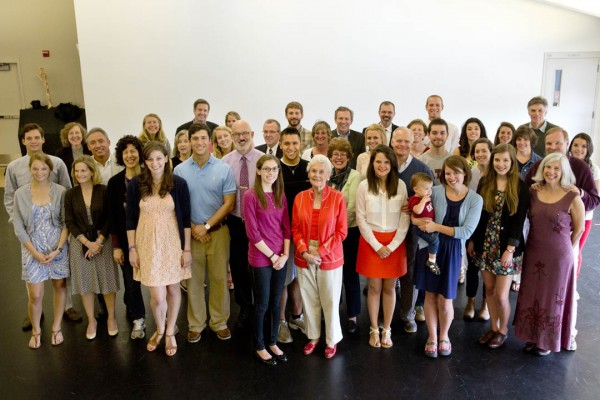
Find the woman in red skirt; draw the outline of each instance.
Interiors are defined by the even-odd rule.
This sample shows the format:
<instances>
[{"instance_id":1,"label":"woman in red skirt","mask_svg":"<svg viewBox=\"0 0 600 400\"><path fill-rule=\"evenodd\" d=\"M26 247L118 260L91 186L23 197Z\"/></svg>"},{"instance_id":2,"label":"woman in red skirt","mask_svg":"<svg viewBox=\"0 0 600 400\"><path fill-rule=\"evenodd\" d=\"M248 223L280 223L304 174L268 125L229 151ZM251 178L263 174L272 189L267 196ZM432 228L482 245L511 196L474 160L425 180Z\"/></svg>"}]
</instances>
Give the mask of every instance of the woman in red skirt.
<instances>
[{"instance_id":1,"label":"woman in red skirt","mask_svg":"<svg viewBox=\"0 0 600 400\"><path fill-rule=\"evenodd\" d=\"M398 277L403 276L407 270L407 260L404 240L409 226L409 215L400 211L407 198L407 191L404 183L399 179L397 159L390 147L379 144L372 153L367 171L367 179L360 183L356 193L356 218L361 234L359 245L357 264L357 272L367 277L369 286L367 302L371 326L369 344L373 347L383 347L388 348L392 346L390 326L396 302L395 284ZM378 318L382 290L383 292L383 326L381 340L379 335Z\"/></svg>"}]
</instances>

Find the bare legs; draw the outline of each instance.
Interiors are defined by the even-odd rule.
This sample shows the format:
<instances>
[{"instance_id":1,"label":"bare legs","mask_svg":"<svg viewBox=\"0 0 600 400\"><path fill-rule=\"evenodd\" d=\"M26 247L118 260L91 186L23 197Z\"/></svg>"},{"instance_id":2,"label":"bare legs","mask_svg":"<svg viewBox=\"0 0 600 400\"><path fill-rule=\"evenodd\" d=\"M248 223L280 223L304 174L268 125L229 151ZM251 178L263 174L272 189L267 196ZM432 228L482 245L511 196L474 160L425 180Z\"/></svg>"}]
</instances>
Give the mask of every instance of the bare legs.
<instances>
[{"instance_id":1,"label":"bare legs","mask_svg":"<svg viewBox=\"0 0 600 400\"><path fill-rule=\"evenodd\" d=\"M440 295L429 292L426 292L425 299L424 309L429 336L428 341L438 343L438 324L439 326L439 340L449 340L448 332L454 316L454 312L452 299L447 299Z\"/></svg>"},{"instance_id":2,"label":"bare legs","mask_svg":"<svg viewBox=\"0 0 600 400\"><path fill-rule=\"evenodd\" d=\"M499 332L506 336L508 329L508 321L510 317L510 311L509 292L513 277L512 275L506 276L496 275L484 270L483 274L486 290L486 295L490 316L490 321L491 329L495 332Z\"/></svg>"},{"instance_id":3,"label":"bare legs","mask_svg":"<svg viewBox=\"0 0 600 400\"><path fill-rule=\"evenodd\" d=\"M86 332L86 337L90 340L94 339L96 335L97 323L94 312L94 301L95 293L85 293L81 295L84 308L86 314L88 319L88 326Z\"/></svg>"},{"instance_id":4,"label":"bare legs","mask_svg":"<svg viewBox=\"0 0 600 400\"><path fill-rule=\"evenodd\" d=\"M41 344L40 338L41 332L40 322L42 311L42 303L44 292L44 282L27 284L28 292L28 313L32 326L32 336L29 342L29 347L33 349L39 348Z\"/></svg>"},{"instance_id":5,"label":"bare legs","mask_svg":"<svg viewBox=\"0 0 600 400\"><path fill-rule=\"evenodd\" d=\"M389 331L395 307L396 299L396 293L395 286L397 278L388 278L384 279L376 278L368 278L368 296L367 301L370 323L373 330L378 329L378 317L380 306L380 299L382 299L383 317L383 329Z\"/></svg>"},{"instance_id":6,"label":"bare legs","mask_svg":"<svg viewBox=\"0 0 600 400\"><path fill-rule=\"evenodd\" d=\"M152 312L154 317L157 329L156 337L153 336L157 346L163 334L167 336L166 347L166 353L170 356L175 354L177 346L174 333L181 302L181 293L179 289L179 283L166 286L149 287L151 300L150 300ZM156 346L152 348L147 350L153 351Z\"/></svg>"}]
</instances>

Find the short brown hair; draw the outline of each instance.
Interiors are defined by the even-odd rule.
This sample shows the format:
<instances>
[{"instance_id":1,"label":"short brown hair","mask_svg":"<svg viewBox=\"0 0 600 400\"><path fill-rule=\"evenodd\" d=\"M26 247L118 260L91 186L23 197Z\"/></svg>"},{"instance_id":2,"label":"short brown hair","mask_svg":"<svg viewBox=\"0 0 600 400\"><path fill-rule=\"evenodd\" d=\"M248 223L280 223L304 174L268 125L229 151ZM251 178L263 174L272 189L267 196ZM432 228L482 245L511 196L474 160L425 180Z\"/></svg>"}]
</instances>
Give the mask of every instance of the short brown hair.
<instances>
[{"instance_id":1,"label":"short brown hair","mask_svg":"<svg viewBox=\"0 0 600 400\"><path fill-rule=\"evenodd\" d=\"M349 160L352 159L353 155L350 142L345 138L339 137L335 137L330 141L327 153L327 157L331 159L334 151L342 151L346 153Z\"/></svg>"},{"instance_id":2,"label":"short brown hair","mask_svg":"<svg viewBox=\"0 0 600 400\"><path fill-rule=\"evenodd\" d=\"M544 97L540 96L536 96L529 100L528 104L527 105L528 108L533 105L540 104L547 108L548 106L548 102Z\"/></svg>"},{"instance_id":3,"label":"short brown hair","mask_svg":"<svg viewBox=\"0 0 600 400\"><path fill-rule=\"evenodd\" d=\"M85 144L85 140L87 135L87 131L83 125L77 122L68 122L63 128L60 132L60 139L63 146L64 147L71 147L70 143L68 139L68 134L71 129L76 126L80 128L82 135L82 144Z\"/></svg>"},{"instance_id":4,"label":"short brown hair","mask_svg":"<svg viewBox=\"0 0 600 400\"><path fill-rule=\"evenodd\" d=\"M442 166L442 170L439 178L441 184L445 186L447 183L445 179L445 168L447 167L456 172L463 173L465 176L463 183L466 186L468 186L470 182L472 177L471 170L465 158L461 156L456 155L452 155L445 160Z\"/></svg>"},{"instance_id":5,"label":"short brown hair","mask_svg":"<svg viewBox=\"0 0 600 400\"><path fill-rule=\"evenodd\" d=\"M20 134L20 140L22 140L25 138L25 134L30 131L34 130L38 130L40 133L42 138L44 138L44 131L40 125L36 123L28 123L23 126L23 127Z\"/></svg>"},{"instance_id":6,"label":"short brown hair","mask_svg":"<svg viewBox=\"0 0 600 400\"><path fill-rule=\"evenodd\" d=\"M515 131L511 140L511 144L516 148L516 140L519 138L523 138L530 141L531 147L534 147L538 139L537 135L534 130L530 127L526 125L523 125L518 127Z\"/></svg>"},{"instance_id":7,"label":"short brown hair","mask_svg":"<svg viewBox=\"0 0 600 400\"><path fill-rule=\"evenodd\" d=\"M287 115L288 109L299 109L302 114L303 114L303 108L302 104L296 101L292 101L287 104L285 108L285 112Z\"/></svg>"}]
</instances>

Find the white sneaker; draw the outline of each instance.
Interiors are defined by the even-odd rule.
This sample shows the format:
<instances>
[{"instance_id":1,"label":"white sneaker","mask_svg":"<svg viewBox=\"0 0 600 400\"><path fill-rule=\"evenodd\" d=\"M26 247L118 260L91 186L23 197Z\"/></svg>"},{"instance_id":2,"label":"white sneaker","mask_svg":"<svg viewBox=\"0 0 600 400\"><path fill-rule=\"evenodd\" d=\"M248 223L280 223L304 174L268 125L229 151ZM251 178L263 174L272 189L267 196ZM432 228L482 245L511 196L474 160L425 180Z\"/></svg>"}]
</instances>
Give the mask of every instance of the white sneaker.
<instances>
[{"instance_id":1,"label":"white sneaker","mask_svg":"<svg viewBox=\"0 0 600 400\"><path fill-rule=\"evenodd\" d=\"M289 328L296 330L301 329L302 333L306 334L306 330L305 325L303 314L302 314L296 319L290 318L289 324Z\"/></svg>"},{"instance_id":2,"label":"white sneaker","mask_svg":"<svg viewBox=\"0 0 600 400\"><path fill-rule=\"evenodd\" d=\"M278 333L278 339L277 337L278 342L285 343L292 343L293 339L290 332L287 321L283 320L280 320L279 324Z\"/></svg>"},{"instance_id":3,"label":"white sneaker","mask_svg":"<svg viewBox=\"0 0 600 400\"><path fill-rule=\"evenodd\" d=\"M145 325L144 318L139 318L141 319L134 320L133 323L133 328L131 334L131 339L136 340L143 339L145 336Z\"/></svg>"}]
</instances>

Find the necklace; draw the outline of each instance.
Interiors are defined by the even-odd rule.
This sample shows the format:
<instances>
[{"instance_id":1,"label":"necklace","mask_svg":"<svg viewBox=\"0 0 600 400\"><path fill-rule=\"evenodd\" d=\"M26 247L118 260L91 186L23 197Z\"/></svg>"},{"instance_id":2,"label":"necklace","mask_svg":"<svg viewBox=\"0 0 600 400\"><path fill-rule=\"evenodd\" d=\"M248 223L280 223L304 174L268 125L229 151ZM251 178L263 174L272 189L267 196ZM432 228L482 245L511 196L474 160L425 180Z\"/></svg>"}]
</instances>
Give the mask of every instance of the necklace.
<instances>
[{"instance_id":1,"label":"necklace","mask_svg":"<svg viewBox=\"0 0 600 400\"><path fill-rule=\"evenodd\" d=\"M288 167L292 174L293 175L295 175L295 172L298 167L300 164L299 160L298 163L296 165L292 166L284 162L282 162L282 165L284 165Z\"/></svg>"}]
</instances>

